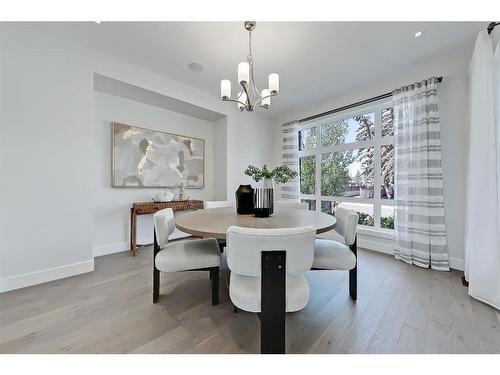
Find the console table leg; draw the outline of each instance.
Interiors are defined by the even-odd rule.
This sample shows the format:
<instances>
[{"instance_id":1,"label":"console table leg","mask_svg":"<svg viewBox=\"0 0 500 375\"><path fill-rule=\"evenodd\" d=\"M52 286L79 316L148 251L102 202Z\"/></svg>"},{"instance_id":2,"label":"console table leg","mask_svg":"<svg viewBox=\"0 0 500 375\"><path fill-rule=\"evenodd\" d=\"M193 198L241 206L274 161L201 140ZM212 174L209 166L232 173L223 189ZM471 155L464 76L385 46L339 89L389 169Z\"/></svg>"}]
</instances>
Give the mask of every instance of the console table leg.
<instances>
[{"instance_id":1,"label":"console table leg","mask_svg":"<svg viewBox=\"0 0 500 375\"><path fill-rule=\"evenodd\" d=\"M131 212L131 222L130 243L132 255L135 256L136 254L136 220L137 218L135 210L132 207Z\"/></svg>"}]
</instances>

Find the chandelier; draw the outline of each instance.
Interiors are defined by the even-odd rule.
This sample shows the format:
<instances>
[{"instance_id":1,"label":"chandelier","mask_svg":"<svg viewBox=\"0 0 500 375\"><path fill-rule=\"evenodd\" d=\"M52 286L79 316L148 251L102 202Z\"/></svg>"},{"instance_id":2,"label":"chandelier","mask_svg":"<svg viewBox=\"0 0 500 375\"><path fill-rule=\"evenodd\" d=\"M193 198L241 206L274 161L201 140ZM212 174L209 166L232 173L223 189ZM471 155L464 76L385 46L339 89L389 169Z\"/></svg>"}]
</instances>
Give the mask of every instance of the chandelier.
<instances>
[{"instance_id":1,"label":"chandelier","mask_svg":"<svg viewBox=\"0 0 500 375\"><path fill-rule=\"evenodd\" d=\"M254 63L252 53L252 32L256 26L256 21L246 21L244 24L245 29L249 32L249 53L246 61L238 64L238 82L242 89L238 93L235 99L231 97L231 81L226 79L221 81L221 95L222 101L236 102L240 111L245 111L252 112L257 107L268 109L271 104L271 97L277 95L279 91L279 74L275 73L269 74L268 81L268 87L259 91L255 84L254 75Z\"/></svg>"}]
</instances>

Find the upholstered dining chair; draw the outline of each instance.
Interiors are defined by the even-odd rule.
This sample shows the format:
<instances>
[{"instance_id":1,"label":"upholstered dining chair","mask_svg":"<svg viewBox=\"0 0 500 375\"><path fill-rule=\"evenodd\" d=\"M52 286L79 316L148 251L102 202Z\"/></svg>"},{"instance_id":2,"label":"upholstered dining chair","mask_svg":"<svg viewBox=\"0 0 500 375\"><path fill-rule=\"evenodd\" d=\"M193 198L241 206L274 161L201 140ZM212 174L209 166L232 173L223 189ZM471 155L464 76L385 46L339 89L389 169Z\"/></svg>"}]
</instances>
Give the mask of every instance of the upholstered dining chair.
<instances>
[{"instance_id":1,"label":"upholstered dining chair","mask_svg":"<svg viewBox=\"0 0 500 375\"><path fill-rule=\"evenodd\" d=\"M226 207L231 208L236 208L236 205L234 201L204 201L204 209L218 208L222 208Z\"/></svg>"},{"instance_id":2,"label":"upholstered dining chair","mask_svg":"<svg viewBox=\"0 0 500 375\"><path fill-rule=\"evenodd\" d=\"M154 247L153 270L153 303L156 303L159 297L160 281L160 272L201 271L209 271L210 276L212 283L212 305L217 305L219 302L219 278L220 256L219 248L216 239L198 239L178 241L169 243L168 238L175 228L175 223L173 211L170 207L158 211L153 215L154 223Z\"/></svg>"},{"instance_id":3,"label":"upholstered dining chair","mask_svg":"<svg viewBox=\"0 0 500 375\"><path fill-rule=\"evenodd\" d=\"M309 205L305 202L297 201L289 200L291 201L284 200L274 201L274 206L277 210L290 208L307 210Z\"/></svg>"},{"instance_id":4,"label":"upholstered dining chair","mask_svg":"<svg viewBox=\"0 0 500 375\"><path fill-rule=\"evenodd\" d=\"M307 305L310 293L309 286L304 273L312 267L314 246L316 232L313 227L266 229L247 228L232 226L227 230L227 263L231 272L229 287L230 298L235 308L249 312L258 313L261 324L261 353L285 353L285 313L299 311Z\"/></svg>"},{"instance_id":5,"label":"upholstered dining chair","mask_svg":"<svg viewBox=\"0 0 500 375\"><path fill-rule=\"evenodd\" d=\"M320 238L316 239L314 251L314 259L312 269L321 270L349 270L349 292L352 299L357 301L357 234L358 214L351 210L339 207L335 211L336 224L335 229L327 233L333 232L333 236L336 240Z\"/></svg>"}]
</instances>

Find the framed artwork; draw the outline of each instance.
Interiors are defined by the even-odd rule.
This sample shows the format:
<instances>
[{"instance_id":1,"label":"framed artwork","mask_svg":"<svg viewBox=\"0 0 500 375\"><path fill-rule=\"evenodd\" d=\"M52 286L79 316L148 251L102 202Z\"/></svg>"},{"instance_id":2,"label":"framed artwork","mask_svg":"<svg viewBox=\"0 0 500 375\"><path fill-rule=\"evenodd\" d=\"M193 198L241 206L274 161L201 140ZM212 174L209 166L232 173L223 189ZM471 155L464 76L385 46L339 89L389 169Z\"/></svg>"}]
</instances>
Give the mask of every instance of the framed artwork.
<instances>
[{"instance_id":1,"label":"framed artwork","mask_svg":"<svg viewBox=\"0 0 500 375\"><path fill-rule=\"evenodd\" d=\"M204 140L196 138L117 123L112 123L112 187L176 187L183 183L186 188L204 188Z\"/></svg>"}]
</instances>

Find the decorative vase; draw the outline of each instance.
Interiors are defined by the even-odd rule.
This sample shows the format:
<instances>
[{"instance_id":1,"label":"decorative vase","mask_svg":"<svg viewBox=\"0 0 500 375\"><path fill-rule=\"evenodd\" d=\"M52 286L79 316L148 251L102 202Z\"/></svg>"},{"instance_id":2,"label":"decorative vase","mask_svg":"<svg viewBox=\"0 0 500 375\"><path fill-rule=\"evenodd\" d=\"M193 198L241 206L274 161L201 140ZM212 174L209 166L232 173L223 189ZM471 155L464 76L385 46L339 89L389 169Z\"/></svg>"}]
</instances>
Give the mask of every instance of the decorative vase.
<instances>
[{"instance_id":1,"label":"decorative vase","mask_svg":"<svg viewBox=\"0 0 500 375\"><path fill-rule=\"evenodd\" d=\"M238 189L235 194L236 196L236 208L238 214L254 214L254 189L249 185L240 185Z\"/></svg>"},{"instance_id":2,"label":"decorative vase","mask_svg":"<svg viewBox=\"0 0 500 375\"><path fill-rule=\"evenodd\" d=\"M254 213L256 217L268 217L274 213L274 196L273 179L264 179L261 187L254 189Z\"/></svg>"}]
</instances>

